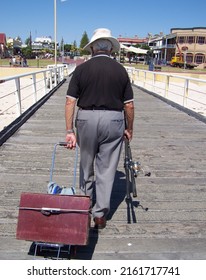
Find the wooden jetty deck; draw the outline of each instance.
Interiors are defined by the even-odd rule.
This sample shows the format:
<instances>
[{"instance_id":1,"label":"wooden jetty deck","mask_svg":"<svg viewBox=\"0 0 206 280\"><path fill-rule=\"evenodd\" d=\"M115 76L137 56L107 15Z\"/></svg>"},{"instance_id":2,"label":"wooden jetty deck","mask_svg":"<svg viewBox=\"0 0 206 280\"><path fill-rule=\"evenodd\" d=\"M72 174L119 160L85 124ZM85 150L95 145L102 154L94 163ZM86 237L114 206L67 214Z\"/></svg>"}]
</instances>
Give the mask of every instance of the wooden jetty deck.
<instances>
[{"instance_id":1,"label":"wooden jetty deck","mask_svg":"<svg viewBox=\"0 0 206 280\"><path fill-rule=\"evenodd\" d=\"M134 86L135 100L135 128L134 136L131 146L134 159L140 161L145 172L151 172L151 177L140 174L137 180L137 189L138 195L129 205L125 201L125 178L123 153L120 161L116 176L111 204L112 208L106 228L98 233L91 230L89 246L77 248L76 259L160 259L206 259L206 124ZM0 147L0 259L15 260L33 259L34 255L30 254L31 242L15 239L20 193L25 192L47 192L52 151L55 143L64 140L65 127L64 116L65 93L69 82L69 78L32 117L11 137ZM72 176L72 164L69 163L69 175L66 164L68 160L68 152L65 148L63 154L56 161L56 181L65 183Z\"/></svg>"}]
</instances>

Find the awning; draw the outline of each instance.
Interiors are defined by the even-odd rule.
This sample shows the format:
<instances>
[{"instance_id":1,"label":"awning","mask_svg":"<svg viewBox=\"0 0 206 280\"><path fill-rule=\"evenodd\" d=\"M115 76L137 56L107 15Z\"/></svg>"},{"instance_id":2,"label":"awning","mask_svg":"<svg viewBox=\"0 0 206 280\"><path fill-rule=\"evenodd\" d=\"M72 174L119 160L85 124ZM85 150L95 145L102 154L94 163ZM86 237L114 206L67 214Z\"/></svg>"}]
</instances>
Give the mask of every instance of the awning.
<instances>
[{"instance_id":1,"label":"awning","mask_svg":"<svg viewBox=\"0 0 206 280\"><path fill-rule=\"evenodd\" d=\"M121 49L123 49L127 51L127 52L131 52L139 54L147 54L148 50L146 50L138 48L132 46L128 47L122 44L120 44Z\"/></svg>"},{"instance_id":2,"label":"awning","mask_svg":"<svg viewBox=\"0 0 206 280\"><path fill-rule=\"evenodd\" d=\"M134 47L130 46L129 49L130 51L135 53L142 54L147 54L148 50L146 50Z\"/></svg>"},{"instance_id":3,"label":"awning","mask_svg":"<svg viewBox=\"0 0 206 280\"><path fill-rule=\"evenodd\" d=\"M125 50L129 51L129 47L126 46L121 43L120 44L120 48Z\"/></svg>"}]
</instances>

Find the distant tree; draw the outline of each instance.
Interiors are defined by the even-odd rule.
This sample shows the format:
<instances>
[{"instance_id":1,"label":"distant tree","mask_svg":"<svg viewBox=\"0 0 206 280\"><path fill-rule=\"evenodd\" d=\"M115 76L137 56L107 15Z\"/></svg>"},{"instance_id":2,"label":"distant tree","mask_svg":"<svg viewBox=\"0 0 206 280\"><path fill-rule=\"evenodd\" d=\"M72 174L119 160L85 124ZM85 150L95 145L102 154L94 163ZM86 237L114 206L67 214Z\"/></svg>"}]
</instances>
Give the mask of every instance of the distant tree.
<instances>
[{"instance_id":1,"label":"distant tree","mask_svg":"<svg viewBox=\"0 0 206 280\"><path fill-rule=\"evenodd\" d=\"M64 49L64 41L62 37L60 45L60 51L63 51Z\"/></svg>"},{"instance_id":2,"label":"distant tree","mask_svg":"<svg viewBox=\"0 0 206 280\"><path fill-rule=\"evenodd\" d=\"M141 46L141 49L148 50L150 50L150 47L146 44L145 44Z\"/></svg>"},{"instance_id":3,"label":"distant tree","mask_svg":"<svg viewBox=\"0 0 206 280\"><path fill-rule=\"evenodd\" d=\"M89 43L89 41L88 36L86 32L87 31L85 31L82 36L82 38L80 42L80 54L83 55L89 54L89 52L82 49Z\"/></svg>"},{"instance_id":4,"label":"distant tree","mask_svg":"<svg viewBox=\"0 0 206 280\"><path fill-rule=\"evenodd\" d=\"M75 51L77 50L77 44L75 39L72 46L72 50Z\"/></svg>"},{"instance_id":5,"label":"distant tree","mask_svg":"<svg viewBox=\"0 0 206 280\"><path fill-rule=\"evenodd\" d=\"M134 47L139 48L141 48L141 44L135 44Z\"/></svg>"},{"instance_id":6,"label":"distant tree","mask_svg":"<svg viewBox=\"0 0 206 280\"><path fill-rule=\"evenodd\" d=\"M66 52L70 52L72 47L72 45L70 44L65 44L64 47L64 51Z\"/></svg>"},{"instance_id":7,"label":"distant tree","mask_svg":"<svg viewBox=\"0 0 206 280\"><path fill-rule=\"evenodd\" d=\"M31 46L32 42L31 41L31 37L28 37L25 41L25 43L27 46Z\"/></svg>"},{"instance_id":8,"label":"distant tree","mask_svg":"<svg viewBox=\"0 0 206 280\"><path fill-rule=\"evenodd\" d=\"M85 31L82 36L80 43L80 48L84 48L88 43L89 41L88 36L86 32L87 31Z\"/></svg>"},{"instance_id":9,"label":"distant tree","mask_svg":"<svg viewBox=\"0 0 206 280\"><path fill-rule=\"evenodd\" d=\"M77 48L77 44L75 39L73 43L71 46L70 54L71 52L70 56L72 59L75 55L76 57Z\"/></svg>"},{"instance_id":10,"label":"distant tree","mask_svg":"<svg viewBox=\"0 0 206 280\"><path fill-rule=\"evenodd\" d=\"M32 57L34 56L32 52L32 48L30 47L25 47L27 48L22 48L22 55L28 59L30 58L34 58Z\"/></svg>"}]
</instances>

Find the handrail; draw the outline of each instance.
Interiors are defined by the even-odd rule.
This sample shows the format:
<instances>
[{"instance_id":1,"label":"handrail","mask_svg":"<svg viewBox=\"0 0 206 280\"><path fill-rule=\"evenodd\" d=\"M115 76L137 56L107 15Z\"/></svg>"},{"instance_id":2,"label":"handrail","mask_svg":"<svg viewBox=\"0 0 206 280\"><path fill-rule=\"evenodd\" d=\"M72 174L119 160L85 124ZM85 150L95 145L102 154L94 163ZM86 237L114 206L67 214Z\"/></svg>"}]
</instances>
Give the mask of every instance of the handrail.
<instances>
[{"instance_id":1,"label":"handrail","mask_svg":"<svg viewBox=\"0 0 206 280\"><path fill-rule=\"evenodd\" d=\"M0 78L0 131L10 124L13 121L44 96L61 82L65 78L63 77L70 75L74 70L77 64L62 64L56 66L56 69L54 65L50 65L47 69L11 76L5 77Z\"/></svg>"},{"instance_id":2,"label":"handrail","mask_svg":"<svg viewBox=\"0 0 206 280\"><path fill-rule=\"evenodd\" d=\"M76 66L74 63L69 65L63 65L43 70L7 77L0 78L0 131L18 117L26 110L53 89L59 82L63 80L65 76L70 75L74 70ZM133 84L143 89L154 93L180 105L193 111L202 116L206 117L206 79L201 79L190 77L183 75L177 75L170 73L164 73L160 72L136 69L133 67L125 67ZM16 101L13 99L16 95Z\"/></svg>"},{"instance_id":3,"label":"handrail","mask_svg":"<svg viewBox=\"0 0 206 280\"><path fill-rule=\"evenodd\" d=\"M201 79L187 76L185 74L181 75L181 74L178 75L170 73L165 73L154 71L136 69L133 67L125 67L132 83L143 89L151 92L171 101L200 115L206 118L206 74L205 79Z\"/></svg>"}]
</instances>

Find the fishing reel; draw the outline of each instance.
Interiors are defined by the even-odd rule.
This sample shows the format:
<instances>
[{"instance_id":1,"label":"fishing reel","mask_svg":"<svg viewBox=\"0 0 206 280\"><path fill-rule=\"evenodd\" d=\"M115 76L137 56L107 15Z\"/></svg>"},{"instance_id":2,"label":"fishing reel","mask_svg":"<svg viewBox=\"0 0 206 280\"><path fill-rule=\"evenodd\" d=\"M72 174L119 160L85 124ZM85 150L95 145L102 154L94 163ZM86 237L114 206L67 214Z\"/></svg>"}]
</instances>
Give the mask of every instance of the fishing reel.
<instances>
[{"instance_id":1,"label":"fishing reel","mask_svg":"<svg viewBox=\"0 0 206 280\"><path fill-rule=\"evenodd\" d=\"M143 175L145 176L149 176L147 177L151 176L151 172L149 172L145 173L145 172L141 166L141 163L138 161L134 162L136 161L130 161L129 164L129 166L133 173L135 178L141 173L145 174Z\"/></svg>"},{"instance_id":2,"label":"fishing reel","mask_svg":"<svg viewBox=\"0 0 206 280\"><path fill-rule=\"evenodd\" d=\"M135 178L136 177L137 177L140 172L142 172L141 163L137 161L138 162L131 161L130 163L130 167L133 172Z\"/></svg>"}]
</instances>

